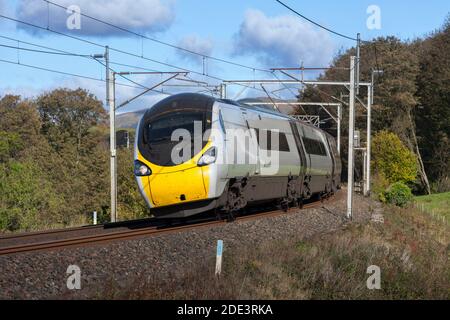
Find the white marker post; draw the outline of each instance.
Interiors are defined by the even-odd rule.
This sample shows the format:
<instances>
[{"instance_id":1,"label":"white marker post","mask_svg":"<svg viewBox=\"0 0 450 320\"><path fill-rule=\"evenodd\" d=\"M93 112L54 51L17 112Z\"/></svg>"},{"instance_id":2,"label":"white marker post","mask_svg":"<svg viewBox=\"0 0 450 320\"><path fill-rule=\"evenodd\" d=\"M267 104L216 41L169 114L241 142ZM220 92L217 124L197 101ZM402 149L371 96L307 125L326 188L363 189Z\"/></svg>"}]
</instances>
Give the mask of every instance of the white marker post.
<instances>
[{"instance_id":1,"label":"white marker post","mask_svg":"<svg viewBox=\"0 0 450 320\"><path fill-rule=\"evenodd\" d=\"M95 211L93 211L93 224L96 225L97 225L97 212Z\"/></svg>"},{"instance_id":2,"label":"white marker post","mask_svg":"<svg viewBox=\"0 0 450 320\"><path fill-rule=\"evenodd\" d=\"M216 276L220 276L221 272L222 262L223 241L224 240L218 240L217 242L217 246L216 263L215 274Z\"/></svg>"}]
</instances>

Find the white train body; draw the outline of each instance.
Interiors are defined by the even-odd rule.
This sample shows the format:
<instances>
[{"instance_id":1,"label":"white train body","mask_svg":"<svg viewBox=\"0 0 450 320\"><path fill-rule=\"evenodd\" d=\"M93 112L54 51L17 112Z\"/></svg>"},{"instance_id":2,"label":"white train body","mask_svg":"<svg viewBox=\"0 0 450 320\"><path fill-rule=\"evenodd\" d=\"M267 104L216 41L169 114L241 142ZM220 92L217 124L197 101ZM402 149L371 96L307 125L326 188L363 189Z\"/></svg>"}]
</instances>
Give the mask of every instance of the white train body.
<instances>
[{"instance_id":1,"label":"white train body","mask_svg":"<svg viewBox=\"0 0 450 320\"><path fill-rule=\"evenodd\" d=\"M234 212L253 204L268 201L275 201L287 205L300 202L316 194L327 194L335 191L340 186L341 163L334 138L324 131L267 108L247 105L197 94L178 94L165 99L147 111L141 120L136 134L135 163L135 174L142 194L155 216L174 217L183 217L214 209L227 212ZM180 139L183 133L189 133L194 142L190 148L191 154L184 156L188 148L183 149L186 138ZM183 159L176 161L172 160L174 155L181 155ZM181 135L173 134L176 129L180 129ZM192 125L196 118L201 125Z\"/></svg>"}]
</instances>

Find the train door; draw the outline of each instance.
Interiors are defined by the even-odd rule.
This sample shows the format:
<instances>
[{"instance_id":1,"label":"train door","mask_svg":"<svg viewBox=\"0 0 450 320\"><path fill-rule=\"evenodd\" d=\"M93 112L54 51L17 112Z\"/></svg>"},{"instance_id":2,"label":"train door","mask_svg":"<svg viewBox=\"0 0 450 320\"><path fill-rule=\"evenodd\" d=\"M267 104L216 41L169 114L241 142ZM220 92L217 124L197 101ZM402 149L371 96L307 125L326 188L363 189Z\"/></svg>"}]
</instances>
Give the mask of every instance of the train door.
<instances>
[{"instance_id":1,"label":"train door","mask_svg":"<svg viewBox=\"0 0 450 320\"><path fill-rule=\"evenodd\" d=\"M298 174L299 178L299 185L300 187L299 194L303 194L303 185L305 177L306 172L308 168L307 165L306 155L304 149L297 126L296 122L292 121L290 123L293 134L297 148L299 157L300 159L299 166L299 170Z\"/></svg>"},{"instance_id":2,"label":"train door","mask_svg":"<svg viewBox=\"0 0 450 320\"><path fill-rule=\"evenodd\" d=\"M330 155L332 156L333 164L333 170L332 174L333 178L332 184L333 182L333 192L340 184L341 163L341 162L339 153L338 153L335 139L330 135L327 135L327 140L329 144Z\"/></svg>"},{"instance_id":3,"label":"train door","mask_svg":"<svg viewBox=\"0 0 450 320\"><path fill-rule=\"evenodd\" d=\"M261 152L259 144L259 129L261 125L260 120L261 122L261 116L256 113L250 110L248 110L244 113L244 117L248 126L250 134L251 135L253 144L255 148L254 152L255 152L254 156L255 168L255 175L257 176L261 174L261 169L264 163L261 162Z\"/></svg>"},{"instance_id":4,"label":"train door","mask_svg":"<svg viewBox=\"0 0 450 320\"><path fill-rule=\"evenodd\" d=\"M326 134L325 135L325 139L327 143L328 144L326 144L329 151L330 156L332 161L332 171L331 176L333 177L335 176L336 168L336 156L333 149L332 142L333 138L330 135Z\"/></svg>"},{"instance_id":5,"label":"train door","mask_svg":"<svg viewBox=\"0 0 450 320\"><path fill-rule=\"evenodd\" d=\"M289 121L287 119L265 114L256 114L250 119L250 126L257 138L258 146L258 156L259 174L273 176L282 176L297 175L299 161L300 161L296 145Z\"/></svg>"},{"instance_id":6,"label":"train door","mask_svg":"<svg viewBox=\"0 0 450 320\"><path fill-rule=\"evenodd\" d=\"M311 166L312 168L311 161L311 155L306 151L305 146L302 139L305 135L302 124L301 124L297 122L296 125L301 141L302 149L303 150L305 163L304 162L305 170L304 175L306 176L310 176L311 174Z\"/></svg>"},{"instance_id":7,"label":"train door","mask_svg":"<svg viewBox=\"0 0 450 320\"><path fill-rule=\"evenodd\" d=\"M322 143L325 149L325 159L323 159L324 168L323 168L327 173L327 175L331 175L334 169L334 165L335 161L332 150L331 149L327 140L326 133L320 131L316 131L315 133L318 137Z\"/></svg>"},{"instance_id":8,"label":"train door","mask_svg":"<svg viewBox=\"0 0 450 320\"><path fill-rule=\"evenodd\" d=\"M311 189L313 193L323 192L327 186L329 186L331 174L332 162L330 157L328 148L326 146L327 144L322 134L316 128L308 126L303 126L304 135L302 138L306 151L309 155L311 160L311 168L310 172L311 178Z\"/></svg>"},{"instance_id":9,"label":"train door","mask_svg":"<svg viewBox=\"0 0 450 320\"><path fill-rule=\"evenodd\" d=\"M257 147L256 142L250 131L247 116L245 109L234 107L224 106L221 110L226 132L225 139L225 145L226 153L224 161L228 168L227 177L243 177L248 175L251 176L255 174L257 159Z\"/></svg>"}]
</instances>

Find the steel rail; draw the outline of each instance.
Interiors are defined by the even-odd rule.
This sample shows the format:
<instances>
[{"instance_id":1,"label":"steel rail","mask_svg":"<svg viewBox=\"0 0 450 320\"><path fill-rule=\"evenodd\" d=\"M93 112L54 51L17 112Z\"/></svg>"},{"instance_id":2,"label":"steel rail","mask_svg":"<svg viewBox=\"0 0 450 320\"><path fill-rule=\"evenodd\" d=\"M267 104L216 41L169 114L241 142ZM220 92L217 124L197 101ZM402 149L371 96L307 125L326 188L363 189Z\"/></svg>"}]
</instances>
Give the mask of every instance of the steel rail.
<instances>
[{"instance_id":1,"label":"steel rail","mask_svg":"<svg viewBox=\"0 0 450 320\"><path fill-rule=\"evenodd\" d=\"M103 228L103 225L99 224L97 225L92 225L77 227L66 228L62 228L50 230L38 231L26 232L6 234L0 236L0 244L2 240L7 240L19 238L24 238L42 235L48 235L60 233L66 233L82 231L86 230L90 230L99 229Z\"/></svg>"},{"instance_id":2,"label":"steel rail","mask_svg":"<svg viewBox=\"0 0 450 320\"><path fill-rule=\"evenodd\" d=\"M53 249L59 249L76 246L102 243L117 240L126 240L146 236L153 236L191 230L194 229L222 225L228 223L225 219L202 222L181 224L177 226L152 226L134 230L124 230L113 232L64 239L60 239L35 243L31 243L16 245L0 248L0 256L4 255ZM272 217L290 214L293 212L278 210L269 211L239 216L234 221L239 222L248 221L265 217ZM59 233L64 231L69 232L91 229L97 229L104 228L104 225L83 227L68 229L62 229L22 234L17 236L32 236ZM302 209L307 209L317 207L321 205L323 201L316 201L302 206ZM328 202L335 197L333 196L325 198Z\"/></svg>"}]
</instances>

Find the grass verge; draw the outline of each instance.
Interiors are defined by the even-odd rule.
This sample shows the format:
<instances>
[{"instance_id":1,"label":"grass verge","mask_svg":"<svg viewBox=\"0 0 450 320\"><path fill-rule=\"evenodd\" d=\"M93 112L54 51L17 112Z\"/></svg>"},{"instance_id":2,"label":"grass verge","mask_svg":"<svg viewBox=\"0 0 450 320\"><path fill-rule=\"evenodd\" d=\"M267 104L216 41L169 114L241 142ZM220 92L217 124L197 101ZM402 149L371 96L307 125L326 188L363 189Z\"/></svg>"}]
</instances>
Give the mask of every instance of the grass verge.
<instances>
[{"instance_id":1,"label":"grass verge","mask_svg":"<svg viewBox=\"0 0 450 320\"><path fill-rule=\"evenodd\" d=\"M258 245L256 249L244 245L240 248L225 250L223 272L219 279L214 276L214 259L206 261L186 272L174 274L163 280L155 276L150 277L143 276L134 278L129 284L120 286L112 283L98 294L98 298L115 299L450 299L450 281L449 246L450 234L448 225L413 207L407 208L385 207L384 223L351 224L340 230L306 239L302 239L301 235L276 242L264 242ZM369 275L366 269L371 265L378 265L381 270L381 290L367 290L366 282Z\"/></svg>"},{"instance_id":2,"label":"grass verge","mask_svg":"<svg viewBox=\"0 0 450 320\"><path fill-rule=\"evenodd\" d=\"M445 193L441 193L423 196L415 197L415 202L417 207L434 215L435 216L442 216L450 224L450 191Z\"/></svg>"}]
</instances>

